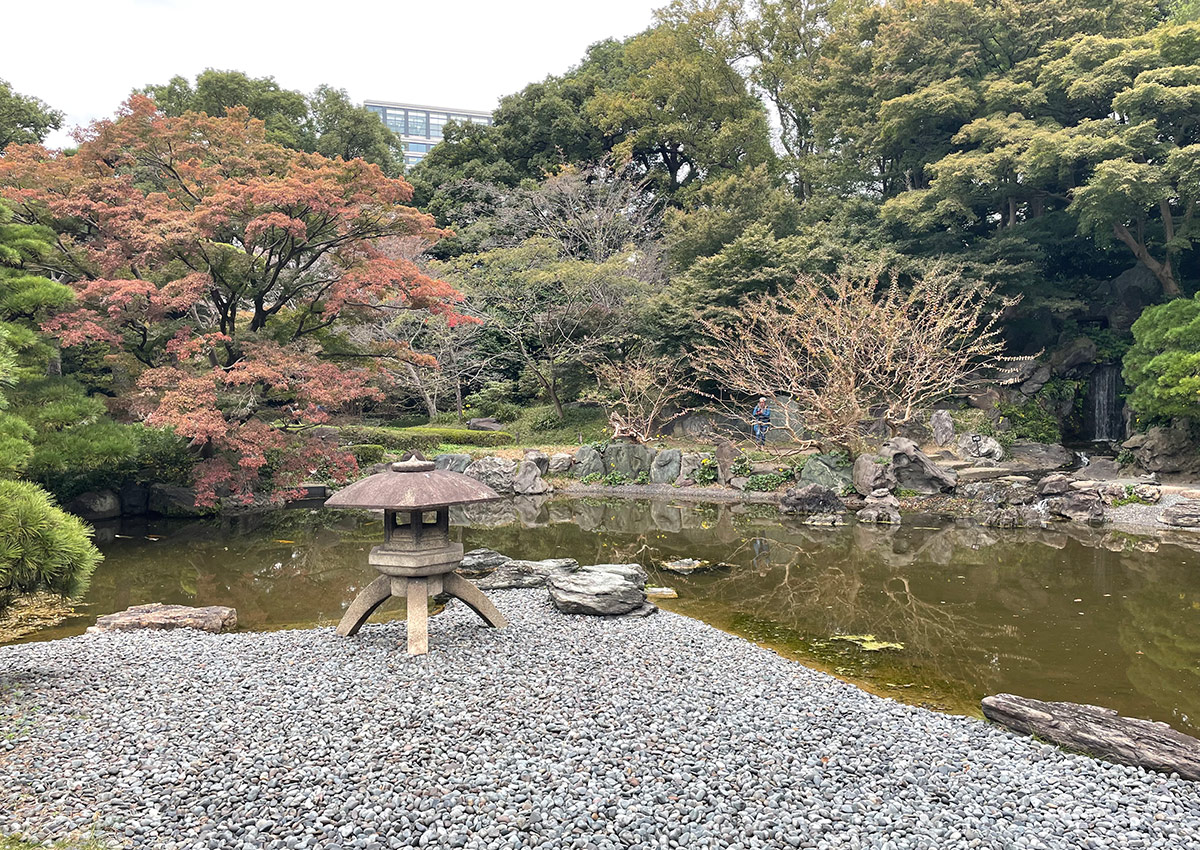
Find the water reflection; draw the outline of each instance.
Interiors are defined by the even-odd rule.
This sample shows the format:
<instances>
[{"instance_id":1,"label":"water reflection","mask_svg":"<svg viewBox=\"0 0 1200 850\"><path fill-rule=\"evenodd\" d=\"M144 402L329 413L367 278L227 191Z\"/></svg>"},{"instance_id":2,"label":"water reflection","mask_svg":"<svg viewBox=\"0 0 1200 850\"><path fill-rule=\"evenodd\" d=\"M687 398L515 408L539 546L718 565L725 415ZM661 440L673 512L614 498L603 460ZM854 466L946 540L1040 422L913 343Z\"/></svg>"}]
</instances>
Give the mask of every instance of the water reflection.
<instances>
[{"instance_id":1,"label":"water reflection","mask_svg":"<svg viewBox=\"0 0 1200 850\"><path fill-rule=\"evenodd\" d=\"M1162 720L1194 734L1200 729L1200 541L1181 533L1164 538L1065 525L1051 530L998 530L926 518L897 527L813 527L780 519L771 506L533 498L472 506L454 511L455 535L469 548L485 546L522 558L573 557L585 563L637 561L651 567L683 556L709 561L714 569L684 577L655 568L652 583L675 587L680 597L664 604L719 626L777 646L910 701L968 711L984 693L1010 691L1040 698L1091 702ZM100 542L108 558L95 575L85 615L40 637L79 632L98 615L149 601L235 605L244 628L334 623L362 584L372 578L365 554L382 534L376 518L296 511L217 524L183 523L101 530ZM901 651L866 652L832 636L869 634L905 646Z\"/></svg>"}]
</instances>

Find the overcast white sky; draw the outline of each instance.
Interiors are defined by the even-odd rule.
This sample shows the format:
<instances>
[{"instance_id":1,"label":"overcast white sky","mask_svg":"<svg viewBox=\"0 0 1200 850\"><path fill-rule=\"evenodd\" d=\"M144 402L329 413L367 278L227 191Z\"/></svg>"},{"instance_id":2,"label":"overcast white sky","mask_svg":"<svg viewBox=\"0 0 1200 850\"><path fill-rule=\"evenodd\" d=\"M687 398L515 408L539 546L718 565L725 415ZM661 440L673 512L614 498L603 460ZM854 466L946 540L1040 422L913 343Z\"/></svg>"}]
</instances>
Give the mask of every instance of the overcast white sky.
<instances>
[{"instance_id":1,"label":"overcast white sky","mask_svg":"<svg viewBox=\"0 0 1200 850\"><path fill-rule=\"evenodd\" d=\"M283 87L308 92L322 82L346 89L356 102L368 98L482 109L493 108L500 97L577 63L588 45L603 38L630 36L650 25L654 9L665 5L666 0L490 0L322 0L57 0L46 4L27 0L0 0L0 75L22 94L35 95L68 115L64 128L112 114L133 88L181 74L190 78L207 67L241 70L253 76L273 75ZM66 143L65 132L48 139L49 144Z\"/></svg>"}]
</instances>

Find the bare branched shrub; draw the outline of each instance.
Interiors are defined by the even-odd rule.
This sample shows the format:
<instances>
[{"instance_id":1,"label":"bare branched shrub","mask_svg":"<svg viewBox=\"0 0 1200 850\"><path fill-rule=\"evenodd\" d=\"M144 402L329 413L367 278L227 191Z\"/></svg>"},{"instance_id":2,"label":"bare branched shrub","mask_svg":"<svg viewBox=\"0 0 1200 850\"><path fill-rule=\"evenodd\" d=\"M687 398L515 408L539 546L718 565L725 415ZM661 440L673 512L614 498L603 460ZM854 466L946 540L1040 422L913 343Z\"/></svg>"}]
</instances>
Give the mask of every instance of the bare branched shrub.
<instances>
[{"instance_id":1,"label":"bare branched shrub","mask_svg":"<svg viewBox=\"0 0 1200 850\"><path fill-rule=\"evenodd\" d=\"M649 442L665 425L691 411L679 403L695 393L695 387L689 378L689 371L684 357L658 357L643 347L619 362L605 360L592 367L597 381L597 391L590 396L600 402L608 413L614 438L630 438L640 443Z\"/></svg>"},{"instance_id":2,"label":"bare branched shrub","mask_svg":"<svg viewBox=\"0 0 1200 850\"><path fill-rule=\"evenodd\" d=\"M832 442L858 449L862 446L866 425L882 419L892 432L937 401L994 375L1018 358L1001 357L1003 345L998 324L1002 312L1015 301L997 298L995 287L965 284L956 270L937 265L907 287L876 272L855 276L803 276L788 290L746 303L742 321L731 326L703 323L711 341L697 347L693 361L698 373L720 387L718 405L746 420L754 398L765 395L775 401L771 427L788 429L797 440L805 431L818 433Z\"/></svg>"}]
</instances>

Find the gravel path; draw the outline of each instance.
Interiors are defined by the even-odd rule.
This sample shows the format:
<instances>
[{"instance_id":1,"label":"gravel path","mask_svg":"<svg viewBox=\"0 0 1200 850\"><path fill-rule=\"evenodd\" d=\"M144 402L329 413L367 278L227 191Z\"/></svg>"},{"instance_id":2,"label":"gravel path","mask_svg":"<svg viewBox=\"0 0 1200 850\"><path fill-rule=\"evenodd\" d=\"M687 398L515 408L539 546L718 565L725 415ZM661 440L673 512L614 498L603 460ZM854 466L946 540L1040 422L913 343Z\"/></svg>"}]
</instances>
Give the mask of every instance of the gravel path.
<instances>
[{"instance_id":1,"label":"gravel path","mask_svg":"<svg viewBox=\"0 0 1200 850\"><path fill-rule=\"evenodd\" d=\"M0 829L49 838L94 825L129 846L170 848L314 847L625 848L1186 848L1200 847L1200 785L1068 754L971 719L943 715L881 699L691 619L663 612L641 620L557 615L538 591L508 591L493 596L514 625L498 633L484 629L461 607L431 620L431 655L412 661L399 648L401 624L368 625L357 639L338 638L331 629L221 635L131 631L0 648Z\"/></svg>"}]
</instances>

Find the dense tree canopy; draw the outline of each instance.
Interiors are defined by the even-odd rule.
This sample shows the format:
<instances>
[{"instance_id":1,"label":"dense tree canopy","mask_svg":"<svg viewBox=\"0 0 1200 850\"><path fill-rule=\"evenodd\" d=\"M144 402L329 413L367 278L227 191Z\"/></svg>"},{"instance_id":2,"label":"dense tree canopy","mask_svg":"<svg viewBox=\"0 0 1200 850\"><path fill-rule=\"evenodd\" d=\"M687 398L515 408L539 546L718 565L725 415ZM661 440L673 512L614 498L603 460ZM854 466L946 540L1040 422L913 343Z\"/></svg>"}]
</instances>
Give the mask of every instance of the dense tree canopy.
<instances>
[{"instance_id":1,"label":"dense tree canopy","mask_svg":"<svg viewBox=\"0 0 1200 850\"><path fill-rule=\"evenodd\" d=\"M250 117L263 121L267 141L292 149L346 159L361 158L377 165L389 176L401 174L403 160L400 140L373 113L351 102L345 91L326 85L319 86L311 96L292 90L283 89L272 77L253 78L241 72L209 69L198 74L194 84L181 76L172 77L166 84L147 85L142 91L153 99L160 110L169 117L179 117L190 112L203 113L213 117L223 117L230 108L245 107Z\"/></svg>"},{"instance_id":2,"label":"dense tree canopy","mask_svg":"<svg viewBox=\"0 0 1200 850\"><path fill-rule=\"evenodd\" d=\"M339 475L351 461L311 439L293 438L271 424L284 404L307 422L320 422L347 404L380 396L377 377L357 359L341 360L343 328L375 317L380 310L422 308L454 317L455 290L424 274L409 261L384 255L376 243L386 237L439 235L431 220L407 205L411 187L363 160L346 161L292 151L266 141L265 125L237 106L220 118L190 112L174 118L163 115L149 98L135 95L117 117L92 126L74 156L55 155L35 146L11 148L0 166L0 188L22 221L52 227L61 235L43 267L73 285L79 301L42 324L64 348L98 344L111 350L132 380L120 392L123 408L153 425L170 426L204 452L201 496L210 501L224 488L250 500L266 476L285 490L327 464ZM360 353L382 358L406 355L394 348Z\"/></svg>"},{"instance_id":3,"label":"dense tree canopy","mask_svg":"<svg viewBox=\"0 0 1200 850\"><path fill-rule=\"evenodd\" d=\"M60 111L53 109L36 97L22 95L14 91L9 83L0 78L0 154L10 144L21 144L38 143L43 141L49 131L60 128L63 115Z\"/></svg>"}]
</instances>

